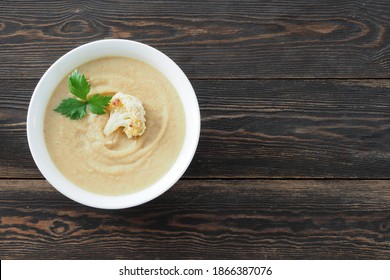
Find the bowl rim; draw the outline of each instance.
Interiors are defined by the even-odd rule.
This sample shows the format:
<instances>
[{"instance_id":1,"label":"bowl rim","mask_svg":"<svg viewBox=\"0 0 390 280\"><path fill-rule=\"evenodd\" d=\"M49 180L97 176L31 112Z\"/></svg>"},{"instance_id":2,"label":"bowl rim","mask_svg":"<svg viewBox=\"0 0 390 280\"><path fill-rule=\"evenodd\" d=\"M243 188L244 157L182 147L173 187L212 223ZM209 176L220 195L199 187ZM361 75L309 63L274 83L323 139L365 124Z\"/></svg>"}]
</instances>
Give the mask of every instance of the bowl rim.
<instances>
[{"instance_id":1,"label":"bowl rim","mask_svg":"<svg viewBox=\"0 0 390 280\"><path fill-rule=\"evenodd\" d=\"M199 104L194 90L189 80L180 67L169 57L155 48L145 44L131 40L123 39L103 39L81 45L64 54L48 68L40 79L34 90L29 104L26 124L28 145L34 161L42 174L49 183L62 194L74 201L87 206L103 209L120 209L138 206L154 199L170 189L182 176L190 164L195 154L199 141L201 124ZM170 81L177 91L183 105L186 119L186 130L184 143L173 165L157 182L137 192L123 195L104 195L90 192L79 187L68 179L57 169L50 156L45 143L43 127L46 106L54 89L60 82L47 82L51 78L61 81L66 75L58 75L58 72L67 73L81 65L98 58L117 55L104 55L104 53L110 53L115 50L128 54L119 56L131 57L147 63L161 72ZM80 55L88 56L75 66L75 58ZM99 51L95 54L90 50ZM182 91L185 90L185 97Z\"/></svg>"}]
</instances>

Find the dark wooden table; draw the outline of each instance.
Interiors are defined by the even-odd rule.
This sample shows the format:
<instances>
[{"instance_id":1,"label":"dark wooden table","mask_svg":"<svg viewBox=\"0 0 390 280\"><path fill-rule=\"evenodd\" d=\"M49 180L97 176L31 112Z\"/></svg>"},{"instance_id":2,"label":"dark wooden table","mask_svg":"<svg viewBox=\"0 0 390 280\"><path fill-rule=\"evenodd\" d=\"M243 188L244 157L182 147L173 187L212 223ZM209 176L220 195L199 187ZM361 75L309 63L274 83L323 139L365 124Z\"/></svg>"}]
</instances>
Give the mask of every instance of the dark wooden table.
<instances>
[{"instance_id":1,"label":"dark wooden table","mask_svg":"<svg viewBox=\"0 0 390 280\"><path fill-rule=\"evenodd\" d=\"M266 1L4 1L0 1L0 259L338 259L390 259L390 2L386 0ZM104 38L121 38L139 41L160 49L178 63L193 83L201 108L202 128L199 146L194 160L181 180L161 197L139 207L117 211L99 210L80 205L63 196L46 182L36 167L29 152L25 130L28 104L37 82L47 68L64 53L82 44Z\"/></svg>"}]
</instances>

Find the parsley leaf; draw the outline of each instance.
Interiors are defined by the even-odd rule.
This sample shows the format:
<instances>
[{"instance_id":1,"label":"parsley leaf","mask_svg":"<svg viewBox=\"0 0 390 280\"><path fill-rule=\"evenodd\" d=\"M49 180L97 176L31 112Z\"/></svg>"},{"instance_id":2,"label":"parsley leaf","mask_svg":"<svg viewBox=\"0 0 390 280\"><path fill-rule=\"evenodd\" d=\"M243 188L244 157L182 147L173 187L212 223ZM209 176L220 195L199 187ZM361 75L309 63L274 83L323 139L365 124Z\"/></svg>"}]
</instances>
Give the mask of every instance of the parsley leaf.
<instances>
[{"instance_id":1,"label":"parsley leaf","mask_svg":"<svg viewBox=\"0 0 390 280\"><path fill-rule=\"evenodd\" d=\"M109 103L111 99L111 96L104 96L99 94L95 94L91 96L88 101L89 107L91 112L95 114L103 114L105 113L105 109Z\"/></svg>"},{"instance_id":2,"label":"parsley leaf","mask_svg":"<svg viewBox=\"0 0 390 280\"><path fill-rule=\"evenodd\" d=\"M70 92L74 95L82 100L74 98L70 98L63 100L60 104L54 111L55 111L73 120L77 120L83 118L86 114L86 108L88 104L91 112L95 114L105 114L105 109L109 103L112 97L110 96L105 96L98 94L93 94L87 101L87 96L90 91L91 86L85 77L85 76L80 74L77 69L68 77L68 87Z\"/></svg>"},{"instance_id":3,"label":"parsley leaf","mask_svg":"<svg viewBox=\"0 0 390 280\"><path fill-rule=\"evenodd\" d=\"M80 119L86 115L86 110L87 102L81 101L74 98L69 98L64 100L60 103L60 105L53 111L55 111L73 120L77 120Z\"/></svg>"},{"instance_id":4,"label":"parsley leaf","mask_svg":"<svg viewBox=\"0 0 390 280\"><path fill-rule=\"evenodd\" d=\"M91 87L85 76L80 74L77 69L69 76L68 81L68 87L70 92L74 95L81 99L86 101L87 94L89 93Z\"/></svg>"}]
</instances>

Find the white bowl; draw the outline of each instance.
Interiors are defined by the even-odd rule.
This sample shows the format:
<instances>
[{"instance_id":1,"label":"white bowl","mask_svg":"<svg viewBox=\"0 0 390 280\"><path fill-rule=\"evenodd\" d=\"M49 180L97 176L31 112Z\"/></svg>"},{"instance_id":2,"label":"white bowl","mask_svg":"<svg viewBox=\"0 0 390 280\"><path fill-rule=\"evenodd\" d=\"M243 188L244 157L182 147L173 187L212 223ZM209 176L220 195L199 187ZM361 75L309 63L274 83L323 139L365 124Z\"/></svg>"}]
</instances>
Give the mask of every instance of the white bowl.
<instances>
[{"instance_id":1,"label":"white bowl","mask_svg":"<svg viewBox=\"0 0 390 280\"><path fill-rule=\"evenodd\" d=\"M176 183L187 169L195 153L198 144L200 131L200 114L199 107L195 93L188 79L181 69L167 56L154 48L141 43L128 40L114 39L107 39L93 42L77 47L60 58L47 70L40 80L35 89L30 102L27 118L27 134L29 146L34 160L40 171L50 184L67 197L75 201L88 206L105 209L118 209L136 206L147 202L157 197L166 191ZM117 196L111 196L101 195L89 192L79 187L67 179L56 167L49 156L44 137L44 122L45 110L51 95L56 87L63 78L80 65L92 60L109 56L121 56L133 58L144 62L154 67L166 76L178 92L184 107L186 122L186 130L184 143L177 159L169 171L154 184L139 192Z\"/></svg>"}]
</instances>

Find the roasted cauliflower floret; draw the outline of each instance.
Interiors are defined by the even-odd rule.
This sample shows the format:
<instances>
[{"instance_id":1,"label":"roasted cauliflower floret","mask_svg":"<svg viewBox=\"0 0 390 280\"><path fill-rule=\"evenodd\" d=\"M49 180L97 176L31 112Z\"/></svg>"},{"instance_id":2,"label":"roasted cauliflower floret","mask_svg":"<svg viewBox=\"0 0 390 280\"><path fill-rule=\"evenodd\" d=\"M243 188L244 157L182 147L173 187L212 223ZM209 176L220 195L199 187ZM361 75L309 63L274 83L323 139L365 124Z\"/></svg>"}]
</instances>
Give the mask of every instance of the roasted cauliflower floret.
<instances>
[{"instance_id":1,"label":"roasted cauliflower floret","mask_svg":"<svg viewBox=\"0 0 390 280\"><path fill-rule=\"evenodd\" d=\"M123 131L129 139L135 136L141 136L145 132L146 128L146 121L145 116L146 114L141 101L137 97L119 92L112 97L112 98L108 106L108 110L110 115L107 123L105 127L103 133L107 136L123 126Z\"/></svg>"}]
</instances>

